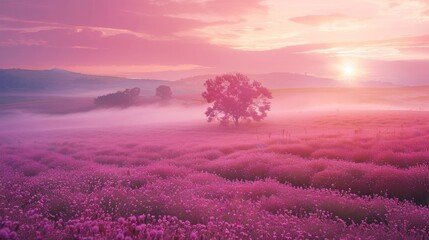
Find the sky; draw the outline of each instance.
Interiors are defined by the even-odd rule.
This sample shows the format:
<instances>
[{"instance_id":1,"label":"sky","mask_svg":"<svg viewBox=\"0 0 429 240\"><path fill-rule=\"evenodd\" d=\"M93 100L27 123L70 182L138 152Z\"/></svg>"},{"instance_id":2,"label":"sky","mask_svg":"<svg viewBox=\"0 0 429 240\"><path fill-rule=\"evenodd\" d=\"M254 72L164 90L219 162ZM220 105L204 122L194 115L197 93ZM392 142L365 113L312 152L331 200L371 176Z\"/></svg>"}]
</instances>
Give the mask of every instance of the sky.
<instances>
[{"instance_id":1,"label":"sky","mask_svg":"<svg viewBox=\"0 0 429 240\"><path fill-rule=\"evenodd\" d=\"M350 0L344 1L330 0L131 0L0 0L0 68L52 69L59 68L90 74L123 76L135 78L153 78L173 80L199 74L231 72L253 73L290 72L342 79L352 79L366 81L386 81L404 85L414 85L429 84L429 0Z\"/></svg>"}]
</instances>

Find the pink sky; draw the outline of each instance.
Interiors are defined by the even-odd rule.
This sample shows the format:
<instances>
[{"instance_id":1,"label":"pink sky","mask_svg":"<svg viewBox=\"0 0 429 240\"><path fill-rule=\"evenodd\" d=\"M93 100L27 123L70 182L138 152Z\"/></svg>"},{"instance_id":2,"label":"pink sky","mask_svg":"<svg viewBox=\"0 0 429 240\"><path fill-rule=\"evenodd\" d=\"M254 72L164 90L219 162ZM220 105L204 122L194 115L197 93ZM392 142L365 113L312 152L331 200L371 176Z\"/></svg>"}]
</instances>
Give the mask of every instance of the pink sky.
<instances>
[{"instance_id":1,"label":"pink sky","mask_svg":"<svg viewBox=\"0 0 429 240\"><path fill-rule=\"evenodd\" d=\"M238 71L246 73L292 72L339 78L344 65L352 66L357 79L368 80L389 81L401 84L429 84L429 0L349 0L345 1L331 0L318 1L310 0L289 1L283 0L127 0L40 0L36 1L16 0L0 0L0 67L40 69L59 68L94 74L173 79L199 74Z\"/></svg>"}]
</instances>

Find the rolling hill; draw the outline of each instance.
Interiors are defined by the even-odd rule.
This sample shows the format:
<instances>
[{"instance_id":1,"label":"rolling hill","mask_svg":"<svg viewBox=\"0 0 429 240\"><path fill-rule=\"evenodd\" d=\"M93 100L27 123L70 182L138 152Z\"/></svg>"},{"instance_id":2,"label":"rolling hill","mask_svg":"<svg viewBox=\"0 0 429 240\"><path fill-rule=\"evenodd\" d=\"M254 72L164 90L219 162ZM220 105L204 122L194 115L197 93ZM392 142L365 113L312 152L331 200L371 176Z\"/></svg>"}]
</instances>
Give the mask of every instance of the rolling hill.
<instances>
[{"instance_id":1,"label":"rolling hill","mask_svg":"<svg viewBox=\"0 0 429 240\"><path fill-rule=\"evenodd\" d=\"M132 79L120 77L90 75L67 71L61 69L39 70L9 69L0 70L0 93L17 93L50 94L84 94L88 93L93 94L94 92L103 93L120 90L127 88L140 87L142 91L142 95L153 95L157 86L164 84L172 87L175 94L193 94L202 92L204 88L203 84L207 79L215 77L212 75L200 75L174 81L147 79ZM293 73L281 73L253 74L248 75L250 79L259 81L265 86L270 89L305 88L321 88L348 87L343 82L332 79ZM359 82L359 87L395 87L391 83L371 82Z\"/></svg>"},{"instance_id":2,"label":"rolling hill","mask_svg":"<svg viewBox=\"0 0 429 240\"><path fill-rule=\"evenodd\" d=\"M154 93L156 87L162 84L174 85L174 82L160 80L142 79L132 79L107 76L99 76L82 74L59 69L43 70L6 69L0 71L0 93L51 93L55 94L68 93L81 93L99 91L114 91L128 88L139 87L142 89L142 93Z\"/></svg>"},{"instance_id":3,"label":"rolling hill","mask_svg":"<svg viewBox=\"0 0 429 240\"><path fill-rule=\"evenodd\" d=\"M321 88L344 87L349 86L344 82L328 78L324 78L315 76L301 74L282 72L275 72L277 73L255 74L251 74L247 76L252 80L255 80L260 82L265 86L270 89L304 88ZM205 80L215 77L215 75L198 75L200 76L195 76L178 80L178 81L186 84L187 85L192 86L203 89L203 84ZM372 81L363 81L359 83L358 87L394 87L396 86L390 83Z\"/></svg>"}]
</instances>

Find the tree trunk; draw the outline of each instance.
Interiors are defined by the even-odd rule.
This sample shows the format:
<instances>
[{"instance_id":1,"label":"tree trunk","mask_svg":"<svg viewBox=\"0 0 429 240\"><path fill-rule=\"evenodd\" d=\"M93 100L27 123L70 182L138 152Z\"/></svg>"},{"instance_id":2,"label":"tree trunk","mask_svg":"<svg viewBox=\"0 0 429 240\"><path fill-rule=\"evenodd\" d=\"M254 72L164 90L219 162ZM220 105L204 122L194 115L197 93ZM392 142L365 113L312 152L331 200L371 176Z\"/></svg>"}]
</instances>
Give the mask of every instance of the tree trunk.
<instances>
[{"instance_id":1,"label":"tree trunk","mask_svg":"<svg viewBox=\"0 0 429 240\"><path fill-rule=\"evenodd\" d=\"M238 127L239 123L239 117L233 119L236 121L234 122L236 127Z\"/></svg>"}]
</instances>

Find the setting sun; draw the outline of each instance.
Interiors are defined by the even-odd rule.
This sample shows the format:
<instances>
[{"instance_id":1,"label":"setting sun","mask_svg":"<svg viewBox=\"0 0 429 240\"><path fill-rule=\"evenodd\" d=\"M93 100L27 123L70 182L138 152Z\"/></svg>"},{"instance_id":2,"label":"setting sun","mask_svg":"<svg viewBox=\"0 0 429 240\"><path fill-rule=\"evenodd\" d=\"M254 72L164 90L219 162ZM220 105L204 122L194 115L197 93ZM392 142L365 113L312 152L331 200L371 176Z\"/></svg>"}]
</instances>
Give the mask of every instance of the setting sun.
<instances>
[{"instance_id":1,"label":"setting sun","mask_svg":"<svg viewBox=\"0 0 429 240\"><path fill-rule=\"evenodd\" d=\"M315 239L429 239L429 0L289 0L42 0L0 0L0 185L0 240L33 239L144 239L169 240L235 239L250 240Z\"/></svg>"},{"instance_id":2,"label":"setting sun","mask_svg":"<svg viewBox=\"0 0 429 240\"><path fill-rule=\"evenodd\" d=\"M354 66L350 65L344 65L343 68L343 75L348 78L349 78L355 75L356 71L355 73L355 69Z\"/></svg>"}]
</instances>

